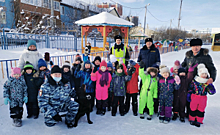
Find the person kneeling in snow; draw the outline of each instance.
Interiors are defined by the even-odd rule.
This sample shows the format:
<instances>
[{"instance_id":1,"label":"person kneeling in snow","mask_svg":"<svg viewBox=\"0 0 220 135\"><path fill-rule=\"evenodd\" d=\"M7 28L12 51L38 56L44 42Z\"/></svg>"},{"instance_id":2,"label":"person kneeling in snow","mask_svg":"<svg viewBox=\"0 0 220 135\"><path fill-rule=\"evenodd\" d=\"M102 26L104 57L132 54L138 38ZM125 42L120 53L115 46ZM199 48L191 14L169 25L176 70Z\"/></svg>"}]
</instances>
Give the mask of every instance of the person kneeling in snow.
<instances>
[{"instance_id":1,"label":"person kneeling in snow","mask_svg":"<svg viewBox=\"0 0 220 135\"><path fill-rule=\"evenodd\" d=\"M68 111L65 117L65 122L68 128L74 127L73 126L75 117L78 111L78 107L79 107L78 103L74 102L71 98L75 96L75 91L72 91L74 90L70 88L70 83L64 78L62 78L62 72L59 66L55 65L51 70L51 75L48 79L47 82L42 85L40 89L39 98L38 96L40 110L44 113L45 120L45 124L49 127L53 126L58 122L63 120L59 114L60 112L64 112Z\"/></svg>"},{"instance_id":2,"label":"person kneeling in snow","mask_svg":"<svg viewBox=\"0 0 220 135\"><path fill-rule=\"evenodd\" d=\"M210 76L208 71L204 64L200 64L197 66L198 72L198 74L191 83L189 87L189 89L187 97L187 101L190 102L190 108L191 110L189 114L189 120L191 125L195 125L196 127L200 127L200 124L203 124L204 115L207 102L207 92L211 95L215 94L216 92L216 91L212 83L208 84L207 82L208 82Z\"/></svg>"}]
</instances>

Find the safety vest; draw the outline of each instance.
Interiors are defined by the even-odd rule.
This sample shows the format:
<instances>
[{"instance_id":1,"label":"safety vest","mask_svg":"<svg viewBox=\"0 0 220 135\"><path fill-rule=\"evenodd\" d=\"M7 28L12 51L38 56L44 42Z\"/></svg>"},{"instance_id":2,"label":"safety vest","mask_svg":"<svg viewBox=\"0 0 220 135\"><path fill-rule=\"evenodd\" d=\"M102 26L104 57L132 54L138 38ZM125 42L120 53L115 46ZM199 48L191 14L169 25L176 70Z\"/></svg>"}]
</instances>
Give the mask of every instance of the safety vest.
<instances>
[{"instance_id":1,"label":"safety vest","mask_svg":"<svg viewBox=\"0 0 220 135\"><path fill-rule=\"evenodd\" d=\"M124 44L124 50L119 49L119 51L115 51L114 46L112 49L112 54L115 55L115 56L118 62L120 57L121 58L122 58L124 65L125 63L125 59L126 51L126 47Z\"/></svg>"}]
</instances>

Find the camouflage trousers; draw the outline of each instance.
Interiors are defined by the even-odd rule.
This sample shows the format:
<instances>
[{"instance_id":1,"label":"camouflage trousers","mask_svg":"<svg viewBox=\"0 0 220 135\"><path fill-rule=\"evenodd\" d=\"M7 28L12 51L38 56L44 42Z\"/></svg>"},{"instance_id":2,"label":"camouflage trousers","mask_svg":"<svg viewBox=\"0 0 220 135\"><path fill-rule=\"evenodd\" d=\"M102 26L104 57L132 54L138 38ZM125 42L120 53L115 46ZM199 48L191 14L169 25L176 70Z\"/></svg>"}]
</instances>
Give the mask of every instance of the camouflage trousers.
<instances>
[{"instance_id":1,"label":"camouflage trousers","mask_svg":"<svg viewBox=\"0 0 220 135\"><path fill-rule=\"evenodd\" d=\"M58 122L54 120L53 117L54 116L57 114L64 112L67 112L65 118L65 122L68 123L73 123L75 118L78 111L79 105L78 103L70 100L71 101L67 102L56 108L55 106L53 109L53 105L51 108L47 108L47 110L45 114L44 113L45 120L45 124L48 125L53 125L57 123ZM55 110L57 111L54 111Z\"/></svg>"}]
</instances>

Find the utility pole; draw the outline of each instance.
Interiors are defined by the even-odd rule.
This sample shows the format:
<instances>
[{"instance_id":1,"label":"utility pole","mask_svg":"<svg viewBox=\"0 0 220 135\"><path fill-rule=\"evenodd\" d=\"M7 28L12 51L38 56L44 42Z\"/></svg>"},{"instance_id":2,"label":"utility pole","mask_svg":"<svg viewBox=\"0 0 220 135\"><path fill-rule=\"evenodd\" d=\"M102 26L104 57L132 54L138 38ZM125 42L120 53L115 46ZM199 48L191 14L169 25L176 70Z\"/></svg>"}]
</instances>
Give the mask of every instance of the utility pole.
<instances>
[{"instance_id":1,"label":"utility pole","mask_svg":"<svg viewBox=\"0 0 220 135\"><path fill-rule=\"evenodd\" d=\"M147 10L147 6L151 5L150 4L149 2L145 7L145 12L144 25L144 33L145 35L145 31L146 19Z\"/></svg>"},{"instance_id":2,"label":"utility pole","mask_svg":"<svg viewBox=\"0 0 220 135\"><path fill-rule=\"evenodd\" d=\"M181 0L180 9L179 14L178 25L178 29L180 29L180 25L181 15L182 1L184 0Z\"/></svg>"},{"instance_id":3,"label":"utility pole","mask_svg":"<svg viewBox=\"0 0 220 135\"><path fill-rule=\"evenodd\" d=\"M54 35L54 0L51 0L51 16L50 21L51 25L52 35Z\"/></svg>"},{"instance_id":4,"label":"utility pole","mask_svg":"<svg viewBox=\"0 0 220 135\"><path fill-rule=\"evenodd\" d=\"M169 38L170 40L171 32L171 28L172 20L171 18L170 23L169 34Z\"/></svg>"}]
</instances>

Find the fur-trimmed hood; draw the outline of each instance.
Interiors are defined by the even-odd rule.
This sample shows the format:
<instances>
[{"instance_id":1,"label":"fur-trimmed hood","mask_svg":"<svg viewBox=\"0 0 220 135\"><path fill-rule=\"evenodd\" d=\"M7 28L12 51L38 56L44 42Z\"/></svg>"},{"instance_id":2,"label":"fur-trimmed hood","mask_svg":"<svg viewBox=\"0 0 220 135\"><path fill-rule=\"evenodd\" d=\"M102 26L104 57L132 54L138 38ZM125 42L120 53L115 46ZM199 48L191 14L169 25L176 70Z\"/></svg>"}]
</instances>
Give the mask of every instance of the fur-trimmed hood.
<instances>
[{"instance_id":1,"label":"fur-trimmed hood","mask_svg":"<svg viewBox=\"0 0 220 135\"><path fill-rule=\"evenodd\" d=\"M147 69L147 73L150 74L150 72L154 72L156 75L156 77L158 73L158 69L154 67L148 67Z\"/></svg>"},{"instance_id":2,"label":"fur-trimmed hood","mask_svg":"<svg viewBox=\"0 0 220 135\"><path fill-rule=\"evenodd\" d=\"M198 56L199 54L208 55L209 53L209 49L205 48L201 48L199 53ZM190 57L194 55L193 54L192 50L188 50L190 51L187 51L185 55L186 55L187 59L188 58Z\"/></svg>"}]
</instances>

